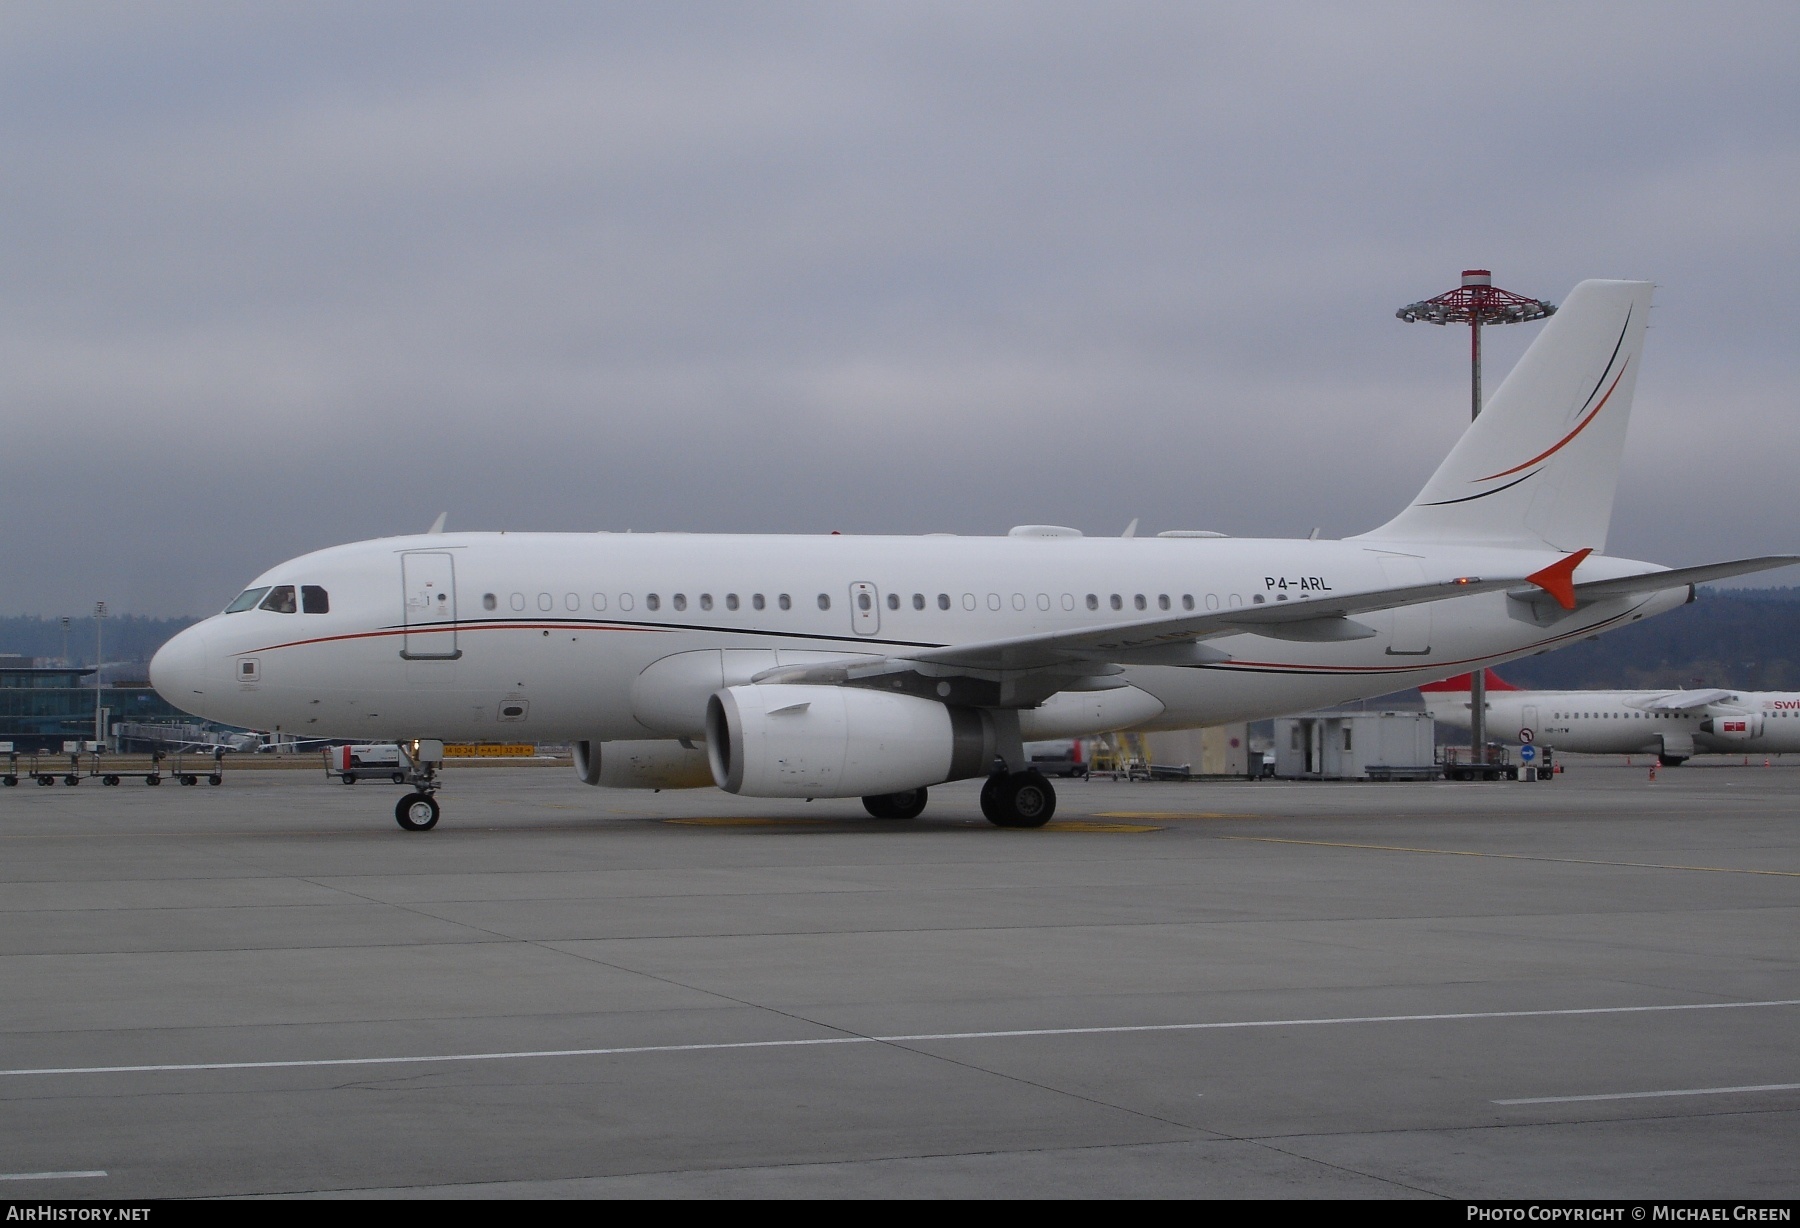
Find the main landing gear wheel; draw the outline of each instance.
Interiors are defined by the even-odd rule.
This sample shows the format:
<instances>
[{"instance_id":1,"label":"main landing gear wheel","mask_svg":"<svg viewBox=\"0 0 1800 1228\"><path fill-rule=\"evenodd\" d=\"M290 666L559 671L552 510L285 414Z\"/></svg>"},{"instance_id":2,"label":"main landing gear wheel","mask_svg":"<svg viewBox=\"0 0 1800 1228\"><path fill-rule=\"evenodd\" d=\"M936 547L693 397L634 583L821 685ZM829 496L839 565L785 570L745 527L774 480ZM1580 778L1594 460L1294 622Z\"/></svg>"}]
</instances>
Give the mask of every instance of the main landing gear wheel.
<instances>
[{"instance_id":1,"label":"main landing gear wheel","mask_svg":"<svg viewBox=\"0 0 1800 1228\"><path fill-rule=\"evenodd\" d=\"M1687 756L1675 756L1663 754L1658 754L1658 761L1661 766L1670 768L1678 766L1686 761Z\"/></svg>"},{"instance_id":2,"label":"main landing gear wheel","mask_svg":"<svg viewBox=\"0 0 1800 1228\"><path fill-rule=\"evenodd\" d=\"M440 811L438 804L430 793L416 792L403 797L395 806L395 816L399 826L408 831L426 831L432 829L438 821Z\"/></svg>"},{"instance_id":3,"label":"main landing gear wheel","mask_svg":"<svg viewBox=\"0 0 1800 1228\"><path fill-rule=\"evenodd\" d=\"M981 792L981 806L984 816L996 826L1016 828L1035 828L1044 826L1054 814L1056 803L1055 792L1046 778L1036 769L1018 773L1001 773L990 777Z\"/></svg>"},{"instance_id":4,"label":"main landing gear wheel","mask_svg":"<svg viewBox=\"0 0 1800 1228\"><path fill-rule=\"evenodd\" d=\"M892 794L867 796L862 799L864 807L871 816L880 819L912 819L918 817L926 807L928 790L922 787L917 789Z\"/></svg>"}]
</instances>

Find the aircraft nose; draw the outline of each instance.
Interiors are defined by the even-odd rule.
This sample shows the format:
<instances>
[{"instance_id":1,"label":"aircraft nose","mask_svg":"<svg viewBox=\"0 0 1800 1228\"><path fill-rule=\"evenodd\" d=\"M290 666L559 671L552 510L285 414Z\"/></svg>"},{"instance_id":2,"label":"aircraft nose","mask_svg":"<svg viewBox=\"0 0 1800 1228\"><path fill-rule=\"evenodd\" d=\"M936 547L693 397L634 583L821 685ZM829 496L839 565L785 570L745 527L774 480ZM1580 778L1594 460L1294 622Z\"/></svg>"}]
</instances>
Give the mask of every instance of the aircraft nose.
<instances>
[{"instance_id":1,"label":"aircraft nose","mask_svg":"<svg viewBox=\"0 0 1800 1228\"><path fill-rule=\"evenodd\" d=\"M206 693L210 681L206 678L208 659L207 646L210 630L204 623L185 629L166 643L154 654L149 667L151 684L161 697L179 709L192 710L195 698Z\"/></svg>"}]
</instances>

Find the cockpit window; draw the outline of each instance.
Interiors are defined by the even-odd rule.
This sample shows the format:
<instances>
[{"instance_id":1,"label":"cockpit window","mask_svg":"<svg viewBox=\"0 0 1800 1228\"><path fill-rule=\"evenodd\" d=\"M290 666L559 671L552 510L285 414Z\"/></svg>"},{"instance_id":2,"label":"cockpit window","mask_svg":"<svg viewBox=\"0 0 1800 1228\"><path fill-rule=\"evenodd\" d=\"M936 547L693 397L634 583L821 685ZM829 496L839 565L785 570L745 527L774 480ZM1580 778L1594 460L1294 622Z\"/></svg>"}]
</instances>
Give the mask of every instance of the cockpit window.
<instances>
[{"instance_id":1,"label":"cockpit window","mask_svg":"<svg viewBox=\"0 0 1800 1228\"><path fill-rule=\"evenodd\" d=\"M294 586L282 585L271 589L259 608L269 611L289 614L297 612Z\"/></svg>"},{"instance_id":2,"label":"cockpit window","mask_svg":"<svg viewBox=\"0 0 1800 1228\"><path fill-rule=\"evenodd\" d=\"M247 589L226 607L225 613L235 613L255 608L262 599L270 590L267 586Z\"/></svg>"},{"instance_id":3,"label":"cockpit window","mask_svg":"<svg viewBox=\"0 0 1800 1228\"><path fill-rule=\"evenodd\" d=\"M322 587L314 585L302 585L301 589L302 611L308 614L323 614L329 612L329 599L327 591Z\"/></svg>"}]
</instances>

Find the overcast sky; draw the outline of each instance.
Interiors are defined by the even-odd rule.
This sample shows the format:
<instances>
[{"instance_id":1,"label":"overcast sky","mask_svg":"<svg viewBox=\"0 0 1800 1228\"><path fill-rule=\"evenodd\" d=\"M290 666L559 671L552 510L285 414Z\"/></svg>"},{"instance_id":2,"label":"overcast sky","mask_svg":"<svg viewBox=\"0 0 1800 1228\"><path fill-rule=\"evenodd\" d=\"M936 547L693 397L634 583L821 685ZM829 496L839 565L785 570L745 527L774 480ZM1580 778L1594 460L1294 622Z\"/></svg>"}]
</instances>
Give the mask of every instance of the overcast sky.
<instances>
[{"instance_id":1,"label":"overcast sky","mask_svg":"<svg viewBox=\"0 0 1800 1228\"><path fill-rule=\"evenodd\" d=\"M1346 535L1380 524L1420 487L1467 419L1466 333L1396 321L1396 306L1455 286L1462 267L1490 266L1500 286L1559 301L1583 277L1649 278L1660 284L1609 551L1673 565L1800 548L1791 475L1799 458L1800 5L924 3L93 4L8 0L0 25L0 613L211 613L263 567L318 546L425 528L444 510L452 528L1003 533L1012 523L1067 523L1092 534L1202 527L1241 535ZM1526 324L1489 333L1490 389L1537 330Z\"/></svg>"}]
</instances>

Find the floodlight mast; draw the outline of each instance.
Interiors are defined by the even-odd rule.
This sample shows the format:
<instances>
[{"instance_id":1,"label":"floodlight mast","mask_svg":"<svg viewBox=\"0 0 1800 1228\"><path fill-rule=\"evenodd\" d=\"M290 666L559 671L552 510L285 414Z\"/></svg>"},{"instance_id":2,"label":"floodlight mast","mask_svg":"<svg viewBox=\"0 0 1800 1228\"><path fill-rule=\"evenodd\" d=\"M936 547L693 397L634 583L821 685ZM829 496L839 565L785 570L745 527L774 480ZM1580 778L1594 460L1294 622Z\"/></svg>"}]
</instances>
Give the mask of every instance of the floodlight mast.
<instances>
[{"instance_id":1,"label":"floodlight mast","mask_svg":"<svg viewBox=\"0 0 1800 1228\"><path fill-rule=\"evenodd\" d=\"M1470 324L1471 352L1471 422L1479 416L1483 405L1481 369L1481 329L1484 324L1512 324L1544 319L1556 312L1554 303L1529 298L1493 286L1490 269L1465 269L1460 287L1429 299L1409 304L1396 311L1396 317L1406 322L1424 322L1442 326L1452 323ZM1485 670L1477 668L1470 673L1471 750L1476 762L1485 762Z\"/></svg>"}]
</instances>

